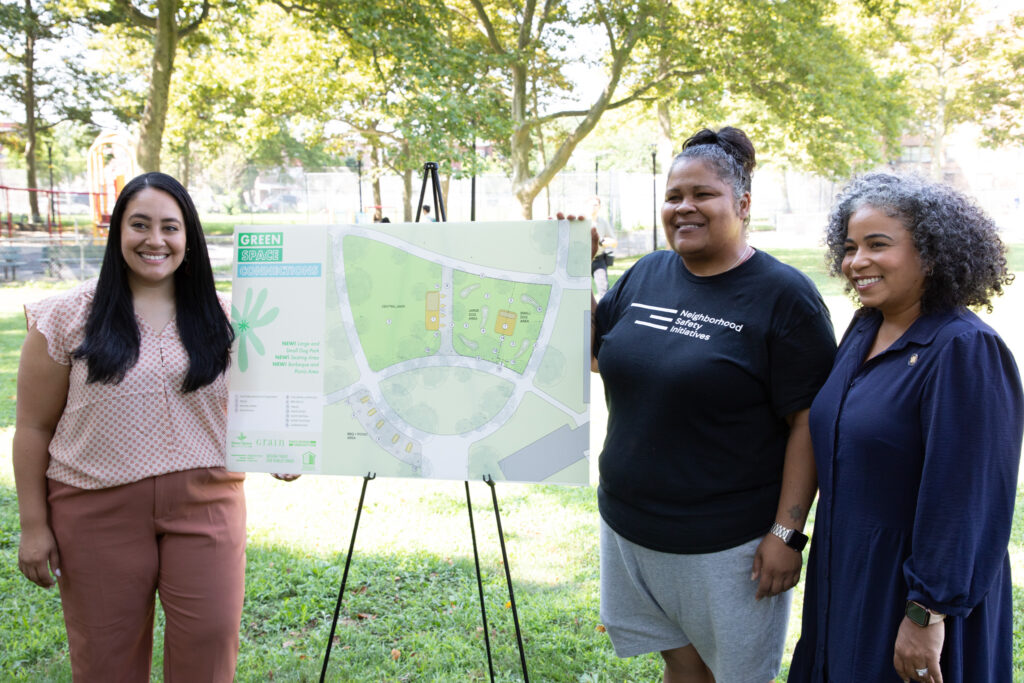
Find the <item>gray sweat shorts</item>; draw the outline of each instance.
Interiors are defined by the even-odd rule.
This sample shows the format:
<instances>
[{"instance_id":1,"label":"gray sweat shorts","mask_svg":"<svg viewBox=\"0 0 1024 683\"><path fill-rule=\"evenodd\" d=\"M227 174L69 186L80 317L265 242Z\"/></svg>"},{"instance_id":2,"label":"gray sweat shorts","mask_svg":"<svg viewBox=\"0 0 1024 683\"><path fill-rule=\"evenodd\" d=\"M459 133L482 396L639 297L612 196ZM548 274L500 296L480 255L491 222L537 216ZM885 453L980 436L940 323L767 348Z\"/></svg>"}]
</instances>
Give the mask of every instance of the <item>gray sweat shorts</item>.
<instances>
[{"instance_id":1,"label":"gray sweat shorts","mask_svg":"<svg viewBox=\"0 0 1024 683\"><path fill-rule=\"evenodd\" d=\"M780 670L793 590L759 601L754 600L758 583L750 578L754 556L761 537L726 551L704 554L678 554L655 551L635 544L620 536L601 519L601 618L618 656L626 657L693 645L715 677L716 683L764 683L775 678Z\"/></svg>"}]
</instances>

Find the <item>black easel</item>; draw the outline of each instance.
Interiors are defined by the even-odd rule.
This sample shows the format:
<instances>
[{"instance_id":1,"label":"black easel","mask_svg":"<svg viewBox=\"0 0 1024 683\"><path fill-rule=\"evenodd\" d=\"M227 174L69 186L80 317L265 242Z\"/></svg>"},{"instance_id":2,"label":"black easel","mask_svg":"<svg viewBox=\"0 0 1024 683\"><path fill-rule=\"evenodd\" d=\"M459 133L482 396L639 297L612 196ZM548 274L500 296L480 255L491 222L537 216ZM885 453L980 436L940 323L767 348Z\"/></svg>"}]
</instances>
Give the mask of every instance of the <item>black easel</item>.
<instances>
[{"instance_id":1,"label":"black easel","mask_svg":"<svg viewBox=\"0 0 1024 683\"><path fill-rule=\"evenodd\" d=\"M529 683L525 654L505 543L496 493L495 483L489 474L482 478L490 488L508 591L523 674L524 683ZM375 473L368 473L364 478L341 584L339 590L323 662L320 683L325 683L327 669L350 565L365 495L368 482L376 477ZM491 683L495 681L485 603L469 486L469 481L464 482L472 541L485 645ZM426 162L424 166L424 172L417 217L418 222L422 211L423 199L429 178L432 183L434 204L442 221L447 221L437 172L438 166L436 162Z\"/></svg>"},{"instance_id":2,"label":"black easel","mask_svg":"<svg viewBox=\"0 0 1024 683\"><path fill-rule=\"evenodd\" d=\"M438 170L438 164L435 162L426 162L424 165L424 171L423 180L419 197L419 202L417 207L416 222L420 222L423 206L423 201L429 177L432 184L432 193L434 205L440 222L447 222L446 214L439 181Z\"/></svg>"}]
</instances>

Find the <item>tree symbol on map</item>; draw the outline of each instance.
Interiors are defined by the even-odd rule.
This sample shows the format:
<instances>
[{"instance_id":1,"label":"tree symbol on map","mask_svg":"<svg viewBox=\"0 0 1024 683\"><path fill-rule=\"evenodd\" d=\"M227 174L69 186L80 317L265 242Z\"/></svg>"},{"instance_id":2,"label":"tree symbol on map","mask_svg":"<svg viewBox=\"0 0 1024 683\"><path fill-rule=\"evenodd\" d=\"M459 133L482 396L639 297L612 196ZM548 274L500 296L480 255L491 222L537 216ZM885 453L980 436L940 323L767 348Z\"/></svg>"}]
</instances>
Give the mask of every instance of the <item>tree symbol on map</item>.
<instances>
[{"instance_id":1,"label":"tree symbol on map","mask_svg":"<svg viewBox=\"0 0 1024 683\"><path fill-rule=\"evenodd\" d=\"M240 314L238 308L232 303L232 316L238 336L238 359L239 369L244 373L248 368L248 344L252 345L254 351L260 356L264 355L265 350L262 342L256 334L255 329L269 324L277 317L279 310L276 306L261 316L260 312L266 300L268 290L265 288L260 291L253 303L253 291L250 287L246 292L243 310Z\"/></svg>"}]
</instances>

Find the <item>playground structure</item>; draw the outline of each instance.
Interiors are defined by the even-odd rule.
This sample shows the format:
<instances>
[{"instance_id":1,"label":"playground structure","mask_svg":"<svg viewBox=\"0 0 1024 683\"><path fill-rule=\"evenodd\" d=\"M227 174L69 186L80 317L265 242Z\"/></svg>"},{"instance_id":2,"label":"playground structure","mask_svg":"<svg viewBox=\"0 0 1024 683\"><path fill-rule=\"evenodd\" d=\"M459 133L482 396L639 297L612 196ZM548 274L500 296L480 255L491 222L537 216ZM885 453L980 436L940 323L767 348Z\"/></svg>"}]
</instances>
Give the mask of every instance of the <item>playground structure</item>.
<instances>
[{"instance_id":1,"label":"playground structure","mask_svg":"<svg viewBox=\"0 0 1024 683\"><path fill-rule=\"evenodd\" d=\"M36 188L23 188L0 185L0 192L2 192L3 210L2 226L6 228L8 238L12 237L16 225L20 229L34 224L33 219L27 207L29 194L34 193L41 196L45 201L46 208L45 225L48 232L52 235L54 227L60 232L61 222L59 203L55 201L54 195L58 195L62 193ZM25 207L17 207L17 202L12 199L12 193L21 193L25 193ZM24 220L14 220L17 214L24 214ZM39 216L41 226L43 216Z\"/></svg>"},{"instance_id":2,"label":"playground structure","mask_svg":"<svg viewBox=\"0 0 1024 683\"><path fill-rule=\"evenodd\" d=\"M88 173L90 200L93 217L93 238L105 237L109 227L111 212L118 196L128 180L138 175L138 165L126 135L118 132L108 131L99 135L90 148L88 154Z\"/></svg>"},{"instance_id":3,"label":"playground structure","mask_svg":"<svg viewBox=\"0 0 1024 683\"><path fill-rule=\"evenodd\" d=\"M6 227L6 237L12 238L15 230L34 230L45 229L50 237L61 237L66 226L63 214L87 204L91 215L91 234L94 239L104 239L109 227L111 210L126 182L138 174L138 166L128 138L123 133L103 132L97 138L88 151L88 191L74 191L19 187L0 185L0 230ZM29 208L29 197L33 194L39 196L42 203L38 215Z\"/></svg>"}]
</instances>

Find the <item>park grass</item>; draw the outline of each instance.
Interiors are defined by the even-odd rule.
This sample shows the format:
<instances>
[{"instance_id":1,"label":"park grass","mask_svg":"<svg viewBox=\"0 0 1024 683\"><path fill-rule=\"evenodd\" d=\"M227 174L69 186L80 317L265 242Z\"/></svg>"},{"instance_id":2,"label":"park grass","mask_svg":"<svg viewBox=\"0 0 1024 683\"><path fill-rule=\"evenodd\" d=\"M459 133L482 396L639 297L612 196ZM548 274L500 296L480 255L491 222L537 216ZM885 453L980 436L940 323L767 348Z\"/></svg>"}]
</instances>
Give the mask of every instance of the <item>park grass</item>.
<instances>
[{"instance_id":1,"label":"park grass","mask_svg":"<svg viewBox=\"0 0 1024 683\"><path fill-rule=\"evenodd\" d=\"M378 479L369 483L327 680L337 681L489 681L475 577L464 486L457 482ZM237 681L317 681L362 482L352 477L305 477L289 485L256 473L247 479L249 557ZM560 487L501 483L497 489L530 675L534 681L659 681L661 668L657 655L618 660L600 626L596 502L593 487ZM9 452L14 420L14 399L18 352L24 333L23 303L49 294L69 284L0 285L0 595L0 681L71 681L58 594L31 586L17 571L18 520ZM496 681L522 680L488 487L474 482L471 488ZM1010 547L1014 576L1014 681L1024 683L1024 487L1019 487ZM1018 319L1023 297L1012 286L1006 300L997 302L994 324L1024 359L1024 324ZM772 250L774 254L805 269L823 290L826 277L819 250ZM799 631L803 584L796 589L781 683ZM825 295L837 318L850 314L841 289ZM158 609L153 680L160 680L162 616ZM1017 272L1024 270L1024 245L1010 253ZM611 273L614 278L635 259L617 261Z\"/></svg>"}]
</instances>

